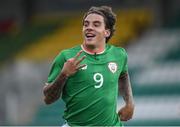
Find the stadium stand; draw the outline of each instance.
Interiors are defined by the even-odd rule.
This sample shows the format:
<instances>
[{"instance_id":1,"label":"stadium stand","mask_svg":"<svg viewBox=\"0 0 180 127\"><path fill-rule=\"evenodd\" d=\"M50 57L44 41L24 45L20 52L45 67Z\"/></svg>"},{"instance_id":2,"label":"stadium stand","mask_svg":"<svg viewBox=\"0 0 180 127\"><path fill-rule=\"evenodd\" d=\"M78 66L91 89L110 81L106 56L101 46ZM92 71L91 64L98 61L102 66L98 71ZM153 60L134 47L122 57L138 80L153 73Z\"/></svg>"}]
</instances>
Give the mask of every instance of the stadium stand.
<instances>
[{"instance_id":1,"label":"stadium stand","mask_svg":"<svg viewBox=\"0 0 180 127\"><path fill-rule=\"evenodd\" d=\"M139 40L138 38L138 43L134 42L127 49L129 57L129 63L130 67L131 79L133 83L133 87L136 103L136 107L134 119L127 124L129 125L136 125L157 126L172 125L176 126L180 124L179 120L179 105L180 99L179 101L180 95L179 91L180 87L179 85L180 81L179 78L180 72L179 59L180 30L162 29L154 30L149 31L143 35Z\"/></svg>"},{"instance_id":2,"label":"stadium stand","mask_svg":"<svg viewBox=\"0 0 180 127\"><path fill-rule=\"evenodd\" d=\"M50 22L52 23L36 24L35 23L25 27L20 30L19 31L19 32L14 35L7 35L0 38L0 44L1 42L0 50L1 52L0 57L0 61L5 61L9 59L12 59L17 53L18 52L32 44L36 42L35 40L37 40L47 35L48 34L52 33L57 27L61 27L62 26L61 22Z\"/></svg>"},{"instance_id":3,"label":"stadium stand","mask_svg":"<svg viewBox=\"0 0 180 127\"><path fill-rule=\"evenodd\" d=\"M81 43L81 19L78 15L70 19L62 20L55 23L31 26L23 30L18 36L10 38L3 37L0 40L1 45L0 50L1 51L0 58L2 61L7 58L15 56L15 60L3 66L0 72L0 79L3 85L1 87L0 91L3 104L6 108L4 109L0 107L0 112L6 114L6 125L18 125L53 126L58 126L64 123L62 118L64 103L60 100L50 106L46 106L43 102L42 88L45 81L46 81L50 66L49 60L56 56L58 52L65 48ZM180 111L179 107L180 103L179 83L180 67L179 68L180 52L180 39L179 37L180 33L178 30L164 29L150 30L144 33L144 31L151 25L153 18L150 12L146 10L129 10L131 11L117 12L118 21L116 34L111 40L113 44L120 46L127 46L127 50L129 57L129 70L133 87L136 105L135 114L132 120L124 125L140 126L147 125L153 126L158 125L162 126L167 125L180 125L179 117ZM120 107L122 102L120 97L118 107ZM8 80L10 76L12 80ZM67 35L73 35L70 37Z\"/></svg>"}]
</instances>

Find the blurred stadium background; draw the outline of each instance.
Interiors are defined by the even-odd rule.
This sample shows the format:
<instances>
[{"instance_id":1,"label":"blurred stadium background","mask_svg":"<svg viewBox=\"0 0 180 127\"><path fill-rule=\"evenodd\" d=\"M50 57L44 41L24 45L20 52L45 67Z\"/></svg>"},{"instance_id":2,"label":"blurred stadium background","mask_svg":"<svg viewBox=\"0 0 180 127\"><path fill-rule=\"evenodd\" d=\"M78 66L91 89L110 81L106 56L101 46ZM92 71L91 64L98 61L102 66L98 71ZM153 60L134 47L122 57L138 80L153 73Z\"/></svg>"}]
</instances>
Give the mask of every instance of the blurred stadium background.
<instances>
[{"instance_id":1,"label":"blurred stadium background","mask_svg":"<svg viewBox=\"0 0 180 127\"><path fill-rule=\"evenodd\" d=\"M93 6L107 5L112 6L117 15L116 35L111 39L111 43L115 45L124 47L127 51L129 56L129 71L131 78L136 107L134 116L132 120L128 121L125 125L147 126L148 125L152 126L159 125L163 126L168 125L173 125L180 126L180 5L180 0L73 0L6 0L0 2L0 125L60 125L64 122L62 118L64 103L60 100L50 106L46 106L43 102L42 88L50 69L52 60L62 49L71 47L82 42L81 34L82 20L83 13ZM118 107L122 106L122 99L120 96L118 102Z\"/></svg>"}]
</instances>

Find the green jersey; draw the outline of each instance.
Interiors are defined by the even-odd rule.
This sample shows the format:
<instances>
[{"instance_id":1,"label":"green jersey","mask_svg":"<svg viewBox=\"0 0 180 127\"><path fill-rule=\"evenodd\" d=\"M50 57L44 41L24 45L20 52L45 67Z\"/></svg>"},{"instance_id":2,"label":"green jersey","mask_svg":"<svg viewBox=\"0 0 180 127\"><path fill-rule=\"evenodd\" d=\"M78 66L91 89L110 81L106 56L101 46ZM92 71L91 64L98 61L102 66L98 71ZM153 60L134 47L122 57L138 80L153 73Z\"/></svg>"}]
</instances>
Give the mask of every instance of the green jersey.
<instances>
[{"instance_id":1,"label":"green jersey","mask_svg":"<svg viewBox=\"0 0 180 127\"><path fill-rule=\"evenodd\" d=\"M104 52L97 54L90 54L85 51L82 53L80 58L86 54L86 58L80 64L86 64L86 66L77 71L75 74L69 77L63 89L62 98L66 105L66 108L64 112L64 118L70 126L120 126L122 125L118 115L116 111L117 106L118 92L118 80L120 76L127 71L127 56L126 51L122 48L106 44L106 48ZM83 49L82 46L77 46L70 49L64 50L56 57L53 63L50 73L48 77L48 83L52 83L60 73L63 66L66 61L71 58L75 56L79 51Z\"/></svg>"}]
</instances>

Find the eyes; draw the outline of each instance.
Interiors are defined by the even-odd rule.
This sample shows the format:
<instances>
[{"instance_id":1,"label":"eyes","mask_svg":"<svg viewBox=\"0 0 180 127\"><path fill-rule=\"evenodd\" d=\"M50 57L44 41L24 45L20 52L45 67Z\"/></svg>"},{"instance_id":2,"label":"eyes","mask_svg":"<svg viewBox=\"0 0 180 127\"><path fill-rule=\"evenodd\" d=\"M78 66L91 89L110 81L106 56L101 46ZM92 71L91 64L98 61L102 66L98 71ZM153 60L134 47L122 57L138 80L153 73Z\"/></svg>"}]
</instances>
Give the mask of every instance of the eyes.
<instances>
[{"instance_id":1,"label":"eyes","mask_svg":"<svg viewBox=\"0 0 180 127\"><path fill-rule=\"evenodd\" d=\"M99 27L103 24L99 21L94 21L92 22L92 26L97 27ZM87 26L91 25L91 23L88 21L84 21L84 25L83 23L84 27L89 27Z\"/></svg>"}]
</instances>

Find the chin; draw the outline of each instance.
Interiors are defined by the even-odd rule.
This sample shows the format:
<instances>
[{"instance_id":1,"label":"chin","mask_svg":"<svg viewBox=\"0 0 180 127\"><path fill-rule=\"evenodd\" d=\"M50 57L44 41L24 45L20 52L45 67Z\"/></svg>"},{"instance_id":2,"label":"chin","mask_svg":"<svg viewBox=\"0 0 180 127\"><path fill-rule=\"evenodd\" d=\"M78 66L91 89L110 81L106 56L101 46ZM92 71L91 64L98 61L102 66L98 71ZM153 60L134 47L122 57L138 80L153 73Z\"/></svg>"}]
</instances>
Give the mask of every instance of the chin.
<instances>
[{"instance_id":1,"label":"chin","mask_svg":"<svg viewBox=\"0 0 180 127\"><path fill-rule=\"evenodd\" d=\"M86 40L85 43L87 45L91 46L95 46L96 42L94 41L90 41Z\"/></svg>"}]
</instances>

